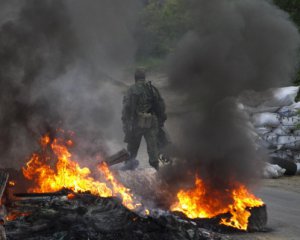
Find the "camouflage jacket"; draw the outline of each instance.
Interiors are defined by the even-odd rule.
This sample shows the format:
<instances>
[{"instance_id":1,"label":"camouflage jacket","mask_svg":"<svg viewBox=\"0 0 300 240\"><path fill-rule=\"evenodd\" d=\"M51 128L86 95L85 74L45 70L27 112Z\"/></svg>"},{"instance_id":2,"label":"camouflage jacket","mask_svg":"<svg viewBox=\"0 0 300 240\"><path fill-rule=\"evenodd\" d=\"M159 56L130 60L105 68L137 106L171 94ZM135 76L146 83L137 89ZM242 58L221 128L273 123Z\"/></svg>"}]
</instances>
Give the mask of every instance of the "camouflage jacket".
<instances>
[{"instance_id":1,"label":"camouflage jacket","mask_svg":"<svg viewBox=\"0 0 300 240\"><path fill-rule=\"evenodd\" d=\"M142 81L138 81L128 89L123 99L123 103L122 120L125 133L131 126L135 126L138 112L148 113L152 113L157 117L159 125L162 126L167 118L165 111L165 104L158 90L149 82Z\"/></svg>"}]
</instances>

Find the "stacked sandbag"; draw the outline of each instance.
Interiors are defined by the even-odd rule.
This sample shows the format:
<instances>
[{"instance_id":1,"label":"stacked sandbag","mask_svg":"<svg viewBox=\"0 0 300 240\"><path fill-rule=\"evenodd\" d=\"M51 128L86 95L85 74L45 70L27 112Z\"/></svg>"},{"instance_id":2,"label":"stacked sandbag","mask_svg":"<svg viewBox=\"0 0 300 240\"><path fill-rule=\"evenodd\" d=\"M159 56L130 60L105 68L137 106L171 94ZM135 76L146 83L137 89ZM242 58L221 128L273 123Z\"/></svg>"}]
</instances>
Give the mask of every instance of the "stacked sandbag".
<instances>
[{"instance_id":1,"label":"stacked sandbag","mask_svg":"<svg viewBox=\"0 0 300 240\"><path fill-rule=\"evenodd\" d=\"M279 177L283 176L286 171L286 170L282 168L279 165L267 163L266 164L263 170L263 177L266 178L279 178Z\"/></svg>"},{"instance_id":2,"label":"stacked sandbag","mask_svg":"<svg viewBox=\"0 0 300 240\"><path fill-rule=\"evenodd\" d=\"M295 99L299 91L299 87L284 87L286 88L273 89L263 93L251 92L247 92L242 95L239 100L243 106L244 111L249 115L250 122L254 126L257 137L256 142L260 145L268 149L270 157L270 164L266 164L264 175L266 177L279 177L282 172L274 165L278 165L286 170L285 173L291 173L300 174L299 164L300 160L300 102L296 103ZM287 166L291 166L292 163L292 170L286 168ZM286 165L284 161L288 161ZM279 172L277 175L277 169Z\"/></svg>"}]
</instances>

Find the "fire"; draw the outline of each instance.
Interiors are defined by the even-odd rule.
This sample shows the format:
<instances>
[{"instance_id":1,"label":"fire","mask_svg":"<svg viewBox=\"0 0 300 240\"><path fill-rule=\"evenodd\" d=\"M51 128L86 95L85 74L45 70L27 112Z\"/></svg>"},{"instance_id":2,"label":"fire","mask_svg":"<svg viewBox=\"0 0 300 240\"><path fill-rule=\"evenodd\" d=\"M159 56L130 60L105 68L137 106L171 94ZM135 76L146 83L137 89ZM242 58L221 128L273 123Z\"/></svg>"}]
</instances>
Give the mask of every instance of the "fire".
<instances>
[{"instance_id":1,"label":"fire","mask_svg":"<svg viewBox=\"0 0 300 240\"><path fill-rule=\"evenodd\" d=\"M104 175L107 181L111 183L113 189L113 193L114 195L118 195L122 198L123 202L123 203L127 208L132 210L142 205L139 203L135 203L135 202L131 193L129 189L125 187L117 181L113 175L110 171L106 163L104 162L102 162L99 167L99 169Z\"/></svg>"},{"instance_id":2,"label":"fire","mask_svg":"<svg viewBox=\"0 0 300 240\"><path fill-rule=\"evenodd\" d=\"M264 205L263 201L255 196L243 185L238 183L234 183L232 188L223 192L219 190L214 190L205 184L200 178L196 177L194 188L189 190L180 190L177 195L177 202L171 206L171 210L182 212L188 217L192 219L199 218L211 218L222 214L231 213L231 218L221 218L220 224L243 230L247 230L248 224L248 220L251 215L249 209Z\"/></svg>"},{"instance_id":3,"label":"fire","mask_svg":"<svg viewBox=\"0 0 300 240\"><path fill-rule=\"evenodd\" d=\"M5 218L6 221L13 221L17 219L17 218L29 216L32 213L28 212L22 212L12 211L14 212L10 212Z\"/></svg>"},{"instance_id":4,"label":"fire","mask_svg":"<svg viewBox=\"0 0 300 240\"><path fill-rule=\"evenodd\" d=\"M9 181L8 186L13 187L17 184L13 181Z\"/></svg>"},{"instance_id":5,"label":"fire","mask_svg":"<svg viewBox=\"0 0 300 240\"><path fill-rule=\"evenodd\" d=\"M71 200L75 198L77 196L73 193L69 193L67 196L68 199Z\"/></svg>"},{"instance_id":6,"label":"fire","mask_svg":"<svg viewBox=\"0 0 300 240\"><path fill-rule=\"evenodd\" d=\"M130 209L134 209L141 205L136 200L128 188L122 185L113 175L105 163L100 163L99 170L101 175L105 181L99 181L91 176L91 170L86 167L82 168L78 163L72 160L72 155L67 147L74 145L70 139L59 138L51 139L48 135L44 135L40 141L41 151L32 155L30 159L23 168L23 173L26 178L33 181L35 184L34 188L29 189L29 192L39 193L52 192L58 191L64 188L70 189L76 193L86 192L103 197L117 196L121 198L123 205ZM71 194L68 199L72 199Z\"/></svg>"}]
</instances>

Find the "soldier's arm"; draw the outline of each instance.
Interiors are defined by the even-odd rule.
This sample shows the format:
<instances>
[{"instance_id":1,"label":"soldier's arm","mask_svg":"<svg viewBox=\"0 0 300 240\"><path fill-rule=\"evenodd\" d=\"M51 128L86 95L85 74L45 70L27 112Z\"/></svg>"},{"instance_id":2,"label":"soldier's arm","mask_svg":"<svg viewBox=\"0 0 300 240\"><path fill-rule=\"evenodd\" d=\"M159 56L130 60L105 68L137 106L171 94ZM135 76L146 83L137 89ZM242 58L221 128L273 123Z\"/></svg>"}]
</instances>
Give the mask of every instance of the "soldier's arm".
<instances>
[{"instance_id":1,"label":"soldier's arm","mask_svg":"<svg viewBox=\"0 0 300 240\"><path fill-rule=\"evenodd\" d=\"M133 124L135 120L135 116L136 112L137 101L138 97L137 96L132 89L129 89L127 93L124 97L123 102L123 107L122 116L123 128L125 132L128 132L132 131L133 127Z\"/></svg>"},{"instance_id":2,"label":"soldier's arm","mask_svg":"<svg viewBox=\"0 0 300 240\"><path fill-rule=\"evenodd\" d=\"M128 90L127 93L124 95L123 100L122 117L123 129L125 133L128 131L128 124L130 117L130 96Z\"/></svg>"},{"instance_id":3,"label":"soldier's arm","mask_svg":"<svg viewBox=\"0 0 300 240\"><path fill-rule=\"evenodd\" d=\"M160 126L164 126L163 125L167 118L166 111L165 103L164 100L159 92L157 88L153 87L155 92L157 105L156 108L156 112Z\"/></svg>"}]
</instances>

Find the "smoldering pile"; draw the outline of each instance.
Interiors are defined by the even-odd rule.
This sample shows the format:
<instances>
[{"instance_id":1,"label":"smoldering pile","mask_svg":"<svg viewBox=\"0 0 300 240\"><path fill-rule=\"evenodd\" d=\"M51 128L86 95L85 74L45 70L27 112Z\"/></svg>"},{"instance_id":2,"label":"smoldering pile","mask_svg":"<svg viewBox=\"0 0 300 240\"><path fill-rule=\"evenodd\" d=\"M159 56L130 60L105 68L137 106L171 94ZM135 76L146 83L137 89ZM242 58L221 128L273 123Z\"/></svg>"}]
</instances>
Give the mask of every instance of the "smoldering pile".
<instances>
[{"instance_id":1,"label":"smoldering pile","mask_svg":"<svg viewBox=\"0 0 300 240\"><path fill-rule=\"evenodd\" d=\"M43 239L47 240L58 239L64 239L68 240L75 239L155 239L181 239L221 240L230 239L225 236L202 228L209 225L196 223L165 212L159 212L153 213L149 216L135 213L124 207L119 199L115 198L103 198L87 193L75 193L69 190L65 189L58 192L38 194L16 194L17 198L8 200L7 192L5 197L6 207L4 211L0 211L1 222L4 223L5 231L0 224L0 239L17 240L21 239L34 240ZM2 191L6 185L7 177L6 173L0 172L0 190Z\"/></svg>"},{"instance_id":2,"label":"smoldering pile","mask_svg":"<svg viewBox=\"0 0 300 240\"><path fill-rule=\"evenodd\" d=\"M17 202L14 211L27 210L29 216L20 217L12 221L8 221L5 225L6 232L8 240L26 239L30 240L39 239L92 239L158 239L191 239L191 235L199 239L208 240L219 240L223 239L220 235L212 233L209 230L201 229L190 222L181 220L180 219L170 215L161 216L157 218L147 217L142 217L125 208L117 199L111 198L101 198L90 195L86 195L82 194L71 200L64 200L54 197L42 200L38 199L25 200Z\"/></svg>"}]
</instances>

